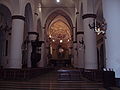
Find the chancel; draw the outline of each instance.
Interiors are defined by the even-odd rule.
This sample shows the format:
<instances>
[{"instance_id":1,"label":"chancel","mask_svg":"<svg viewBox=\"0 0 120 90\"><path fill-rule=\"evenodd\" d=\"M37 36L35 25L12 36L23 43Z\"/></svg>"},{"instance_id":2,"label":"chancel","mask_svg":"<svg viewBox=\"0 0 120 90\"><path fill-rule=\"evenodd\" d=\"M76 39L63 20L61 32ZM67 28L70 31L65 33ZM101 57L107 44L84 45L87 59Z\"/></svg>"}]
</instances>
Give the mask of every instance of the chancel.
<instances>
[{"instance_id":1,"label":"chancel","mask_svg":"<svg viewBox=\"0 0 120 90\"><path fill-rule=\"evenodd\" d=\"M23 90L57 90L120 90L120 44L120 40L119 36L120 32L120 0L0 0L0 90L18 90L16 89Z\"/></svg>"}]
</instances>

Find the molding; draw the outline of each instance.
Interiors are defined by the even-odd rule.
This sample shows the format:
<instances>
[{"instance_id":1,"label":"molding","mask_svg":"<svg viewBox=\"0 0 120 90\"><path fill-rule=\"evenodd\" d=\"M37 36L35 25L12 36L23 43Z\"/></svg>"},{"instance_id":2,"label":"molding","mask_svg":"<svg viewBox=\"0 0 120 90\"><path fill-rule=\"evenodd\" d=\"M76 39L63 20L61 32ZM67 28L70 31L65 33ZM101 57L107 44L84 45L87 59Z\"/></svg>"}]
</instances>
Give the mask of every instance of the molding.
<instances>
[{"instance_id":1,"label":"molding","mask_svg":"<svg viewBox=\"0 0 120 90\"><path fill-rule=\"evenodd\" d=\"M73 43L77 43L77 41L73 41Z\"/></svg>"},{"instance_id":2,"label":"molding","mask_svg":"<svg viewBox=\"0 0 120 90\"><path fill-rule=\"evenodd\" d=\"M97 17L96 14L84 14L82 17L82 19L91 18L96 18Z\"/></svg>"},{"instance_id":3,"label":"molding","mask_svg":"<svg viewBox=\"0 0 120 90\"><path fill-rule=\"evenodd\" d=\"M79 31L78 33L77 31L77 35L81 34L85 34L84 33L83 31Z\"/></svg>"},{"instance_id":4,"label":"molding","mask_svg":"<svg viewBox=\"0 0 120 90\"><path fill-rule=\"evenodd\" d=\"M40 35L36 32L28 32L28 35L33 34L38 36Z\"/></svg>"},{"instance_id":5,"label":"molding","mask_svg":"<svg viewBox=\"0 0 120 90\"><path fill-rule=\"evenodd\" d=\"M13 14L12 19L19 19L25 21L25 17L21 15L14 15Z\"/></svg>"}]
</instances>

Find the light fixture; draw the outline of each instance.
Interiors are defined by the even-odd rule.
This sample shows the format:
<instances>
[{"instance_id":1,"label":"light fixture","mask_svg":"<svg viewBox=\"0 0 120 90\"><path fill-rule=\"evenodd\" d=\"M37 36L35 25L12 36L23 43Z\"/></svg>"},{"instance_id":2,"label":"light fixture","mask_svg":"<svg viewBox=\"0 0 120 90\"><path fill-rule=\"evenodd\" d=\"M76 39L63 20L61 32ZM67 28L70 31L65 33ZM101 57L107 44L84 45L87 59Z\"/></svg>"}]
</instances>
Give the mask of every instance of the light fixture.
<instances>
[{"instance_id":1,"label":"light fixture","mask_svg":"<svg viewBox=\"0 0 120 90\"><path fill-rule=\"evenodd\" d=\"M49 35L49 39L50 38L53 36Z\"/></svg>"},{"instance_id":2,"label":"light fixture","mask_svg":"<svg viewBox=\"0 0 120 90\"><path fill-rule=\"evenodd\" d=\"M64 40L60 40L60 43L64 42L62 41Z\"/></svg>"},{"instance_id":3,"label":"light fixture","mask_svg":"<svg viewBox=\"0 0 120 90\"><path fill-rule=\"evenodd\" d=\"M40 14L41 12L41 5L40 2L38 7Z\"/></svg>"},{"instance_id":4,"label":"light fixture","mask_svg":"<svg viewBox=\"0 0 120 90\"><path fill-rule=\"evenodd\" d=\"M56 0L57 3L61 2L59 1L61 0Z\"/></svg>"},{"instance_id":5,"label":"light fixture","mask_svg":"<svg viewBox=\"0 0 120 90\"><path fill-rule=\"evenodd\" d=\"M54 38L52 41L55 42Z\"/></svg>"},{"instance_id":6,"label":"light fixture","mask_svg":"<svg viewBox=\"0 0 120 90\"><path fill-rule=\"evenodd\" d=\"M98 35L102 33L103 34L105 34L107 29L107 23L106 23L104 18L103 20L98 22L96 19L94 19L92 24L89 24L89 28L94 30L97 34Z\"/></svg>"}]
</instances>

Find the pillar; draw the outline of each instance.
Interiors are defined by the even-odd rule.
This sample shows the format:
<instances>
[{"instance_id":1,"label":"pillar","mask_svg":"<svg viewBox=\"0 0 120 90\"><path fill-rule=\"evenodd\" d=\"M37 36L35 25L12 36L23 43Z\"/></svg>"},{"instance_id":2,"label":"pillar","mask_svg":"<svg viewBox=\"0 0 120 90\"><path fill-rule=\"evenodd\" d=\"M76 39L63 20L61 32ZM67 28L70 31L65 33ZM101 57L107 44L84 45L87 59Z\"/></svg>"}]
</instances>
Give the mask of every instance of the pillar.
<instances>
[{"instance_id":1,"label":"pillar","mask_svg":"<svg viewBox=\"0 0 120 90\"><path fill-rule=\"evenodd\" d=\"M73 27L73 46L72 50L73 52L72 53L73 57L71 58L71 62L73 65L73 66L77 68L77 39L76 41L77 37L76 39L76 33L77 27Z\"/></svg>"},{"instance_id":2,"label":"pillar","mask_svg":"<svg viewBox=\"0 0 120 90\"><path fill-rule=\"evenodd\" d=\"M28 54L27 67L30 68L31 68L31 57L32 47L32 43L31 42L36 40L36 38L38 34L35 32L28 32L29 43L28 44Z\"/></svg>"},{"instance_id":3,"label":"pillar","mask_svg":"<svg viewBox=\"0 0 120 90\"><path fill-rule=\"evenodd\" d=\"M82 31L78 31L77 34L77 54L78 58L77 56L78 62L78 68L84 68L84 39L83 41L84 32Z\"/></svg>"},{"instance_id":4,"label":"pillar","mask_svg":"<svg viewBox=\"0 0 120 90\"><path fill-rule=\"evenodd\" d=\"M12 26L11 41L11 47L10 54L10 58L8 62L8 68L22 68L22 51L21 47L23 42L23 35L24 25L25 17L20 15L15 15L13 16L12 17L13 21L12 22Z\"/></svg>"},{"instance_id":5,"label":"pillar","mask_svg":"<svg viewBox=\"0 0 120 90\"><path fill-rule=\"evenodd\" d=\"M88 25L93 23L93 18L95 18L95 15L93 14L85 14L83 15L84 23L84 34L85 48L85 69L97 69L97 56L96 41L96 35L93 29L92 31L89 27L90 26Z\"/></svg>"},{"instance_id":6,"label":"pillar","mask_svg":"<svg viewBox=\"0 0 120 90\"><path fill-rule=\"evenodd\" d=\"M78 12L76 12L77 18L77 33L76 31L77 39L77 59L78 63L77 61L78 66L76 67L80 68L84 68L84 39L83 41L84 37L83 25L83 21L81 16L83 15L83 11L81 7L82 7L81 2L82 1L77 2L79 3L78 10ZM80 42L81 42L81 43L80 44Z\"/></svg>"},{"instance_id":7,"label":"pillar","mask_svg":"<svg viewBox=\"0 0 120 90\"><path fill-rule=\"evenodd\" d=\"M77 52L77 41L74 41L73 44L73 54L72 52L73 56L73 66L77 68L78 66L78 62L77 55L78 57Z\"/></svg>"},{"instance_id":8,"label":"pillar","mask_svg":"<svg viewBox=\"0 0 120 90\"><path fill-rule=\"evenodd\" d=\"M37 29L37 21L38 13L35 13L34 18L34 29L33 27L34 31L34 32L38 32Z\"/></svg>"},{"instance_id":9,"label":"pillar","mask_svg":"<svg viewBox=\"0 0 120 90\"><path fill-rule=\"evenodd\" d=\"M106 48L106 68L112 68L115 72L116 78L120 78L120 41L119 43L120 39L120 29L119 31L120 25L120 0L102 0L103 6L103 14L107 24L107 28L106 35L107 39L105 40Z\"/></svg>"},{"instance_id":10,"label":"pillar","mask_svg":"<svg viewBox=\"0 0 120 90\"><path fill-rule=\"evenodd\" d=\"M42 43L41 48L41 59L38 63L38 67L43 67L47 66L48 58L48 49L47 51L46 47L50 46L45 44L46 43L44 39L45 36L44 35L45 27L42 28L43 31L41 32L42 34L41 35L43 36L40 36L40 39Z\"/></svg>"},{"instance_id":11,"label":"pillar","mask_svg":"<svg viewBox=\"0 0 120 90\"><path fill-rule=\"evenodd\" d=\"M47 55L48 55L47 53L45 57L45 46L44 41L41 42L43 42L41 46L41 59L38 63L37 66L39 67L43 67L47 66L47 58L48 60Z\"/></svg>"}]
</instances>

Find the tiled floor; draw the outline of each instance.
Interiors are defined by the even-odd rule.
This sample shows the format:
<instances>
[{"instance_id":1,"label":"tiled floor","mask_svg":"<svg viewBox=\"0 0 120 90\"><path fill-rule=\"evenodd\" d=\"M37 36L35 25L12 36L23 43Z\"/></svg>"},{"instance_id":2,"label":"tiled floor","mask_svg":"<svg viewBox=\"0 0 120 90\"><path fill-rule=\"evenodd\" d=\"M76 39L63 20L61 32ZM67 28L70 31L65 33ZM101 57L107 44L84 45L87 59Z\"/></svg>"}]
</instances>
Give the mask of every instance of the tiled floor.
<instances>
[{"instance_id":1,"label":"tiled floor","mask_svg":"<svg viewBox=\"0 0 120 90\"><path fill-rule=\"evenodd\" d=\"M84 78L83 78L79 81L58 81L57 78L57 72L55 71L51 71L53 72L47 73L45 74L40 76L27 81L0 81L0 90L107 90L103 88L102 83L100 83L92 82ZM116 90L118 89L114 89L112 90Z\"/></svg>"}]
</instances>

